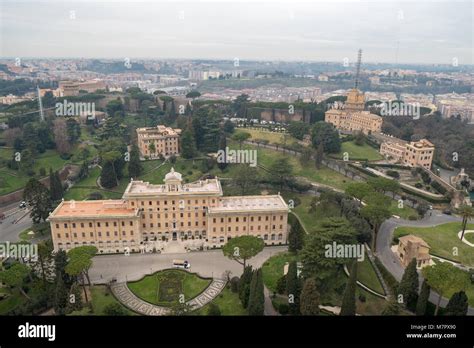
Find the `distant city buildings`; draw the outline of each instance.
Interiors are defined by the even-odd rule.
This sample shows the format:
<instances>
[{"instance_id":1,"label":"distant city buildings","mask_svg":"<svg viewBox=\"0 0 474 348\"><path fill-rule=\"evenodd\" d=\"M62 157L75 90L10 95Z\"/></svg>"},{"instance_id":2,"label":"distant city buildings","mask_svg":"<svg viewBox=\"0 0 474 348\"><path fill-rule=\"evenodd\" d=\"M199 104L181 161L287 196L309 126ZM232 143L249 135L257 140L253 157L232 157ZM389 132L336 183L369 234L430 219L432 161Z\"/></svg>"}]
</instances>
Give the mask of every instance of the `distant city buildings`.
<instances>
[{"instance_id":1,"label":"distant city buildings","mask_svg":"<svg viewBox=\"0 0 474 348\"><path fill-rule=\"evenodd\" d=\"M179 137L181 133L181 129L175 129L161 125L155 127L137 128L137 140L140 153L143 158L150 159L162 157L166 158L170 156L179 154Z\"/></svg>"},{"instance_id":2,"label":"distant city buildings","mask_svg":"<svg viewBox=\"0 0 474 348\"><path fill-rule=\"evenodd\" d=\"M104 81L97 79L93 80L85 81L60 81L58 85L62 96L78 96L80 93L80 91L85 91L88 93L92 93L98 90L106 90L106 85Z\"/></svg>"},{"instance_id":3,"label":"distant city buildings","mask_svg":"<svg viewBox=\"0 0 474 348\"><path fill-rule=\"evenodd\" d=\"M469 124L474 124L474 93L459 94L453 93L442 95L437 95L435 99L436 106L443 117L447 118L460 116L462 120L466 120Z\"/></svg>"}]
</instances>

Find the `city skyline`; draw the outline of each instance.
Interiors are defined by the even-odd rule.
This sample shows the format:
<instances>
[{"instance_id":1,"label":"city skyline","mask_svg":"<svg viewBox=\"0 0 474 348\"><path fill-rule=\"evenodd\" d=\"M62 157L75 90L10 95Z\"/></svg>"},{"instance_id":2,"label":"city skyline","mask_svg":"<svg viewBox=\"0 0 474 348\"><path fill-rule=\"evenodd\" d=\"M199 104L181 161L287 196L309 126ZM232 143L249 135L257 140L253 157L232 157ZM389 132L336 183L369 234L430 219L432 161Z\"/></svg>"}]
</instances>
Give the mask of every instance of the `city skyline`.
<instances>
[{"instance_id":1,"label":"city skyline","mask_svg":"<svg viewBox=\"0 0 474 348\"><path fill-rule=\"evenodd\" d=\"M0 57L89 58L146 59L230 59L270 61L342 61L347 57L352 64L355 59L355 51L360 47L364 47L364 62L401 63L452 64L454 59L460 65L473 63L472 53L471 2L438 2L384 1L380 3L345 1L310 3L306 1L295 3L281 1L273 5L266 1L253 4L250 12L246 1L228 1L221 3L202 1L195 3L160 1L138 3L147 6L147 11L135 3L121 2L60 2L48 0L37 3L5 1L1 2ZM340 11L342 2L344 11Z\"/></svg>"}]
</instances>

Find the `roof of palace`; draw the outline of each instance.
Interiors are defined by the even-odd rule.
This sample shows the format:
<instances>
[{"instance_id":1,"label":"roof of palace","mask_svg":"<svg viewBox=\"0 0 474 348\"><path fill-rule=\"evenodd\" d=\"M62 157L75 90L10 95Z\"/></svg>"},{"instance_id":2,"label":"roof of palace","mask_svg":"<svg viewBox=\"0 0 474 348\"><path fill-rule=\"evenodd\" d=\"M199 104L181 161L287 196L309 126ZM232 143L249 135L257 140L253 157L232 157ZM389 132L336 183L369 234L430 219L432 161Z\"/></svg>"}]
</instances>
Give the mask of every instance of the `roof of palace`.
<instances>
[{"instance_id":1,"label":"roof of palace","mask_svg":"<svg viewBox=\"0 0 474 348\"><path fill-rule=\"evenodd\" d=\"M209 214L215 213L238 212L270 211L288 211L288 207L286 203L280 195L263 195L259 196L228 196L219 198L218 206L214 207L209 207Z\"/></svg>"},{"instance_id":2,"label":"roof of palace","mask_svg":"<svg viewBox=\"0 0 474 348\"><path fill-rule=\"evenodd\" d=\"M134 209L127 208L127 203L123 200L93 200L89 201L63 201L58 206L51 214L49 218L63 218L75 217L86 218L109 217L117 216L124 217L131 217L138 216L138 212Z\"/></svg>"}]
</instances>

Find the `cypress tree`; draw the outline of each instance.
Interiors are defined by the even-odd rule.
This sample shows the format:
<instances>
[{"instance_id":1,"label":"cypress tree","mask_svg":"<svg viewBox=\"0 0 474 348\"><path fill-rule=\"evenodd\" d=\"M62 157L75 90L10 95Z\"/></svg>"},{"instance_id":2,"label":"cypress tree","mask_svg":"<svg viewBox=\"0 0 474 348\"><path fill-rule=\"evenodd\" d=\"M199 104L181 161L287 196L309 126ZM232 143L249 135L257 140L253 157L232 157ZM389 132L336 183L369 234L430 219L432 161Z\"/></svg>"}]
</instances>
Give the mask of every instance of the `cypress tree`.
<instances>
[{"instance_id":1,"label":"cypress tree","mask_svg":"<svg viewBox=\"0 0 474 348\"><path fill-rule=\"evenodd\" d=\"M426 312L426 309L429 296L430 292L430 287L425 279L422 284L421 291L417 301L416 310L416 315L420 316L424 316Z\"/></svg>"},{"instance_id":2,"label":"cypress tree","mask_svg":"<svg viewBox=\"0 0 474 348\"><path fill-rule=\"evenodd\" d=\"M108 188L112 188L116 186L117 186L117 179L112 161L106 161L103 166L102 169L100 178L100 182L103 187Z\"/></svg>"},{"instance_id":3,"label":"cypress tree","mask_svg":"<svg viewBox=\"0 0 474 348\"><path fill-rule=\"evenodd\" d=\"M357 275L357 261L355 260L352 262L350 274L345 288L342 302L340 316L354 316L356 313L356 301L355 299Z\"/></svg>"},{"instance_id":4,"label":"cypress tree","mask_svg":"<svg viewBox=\"0 0 474 348\"><path fill-rule=\"evenodd\" d=\"M291 216L289 220L290 220L291 226L290 231L288 237L288 244L289 242L288 250L291 252L297 252L303 248L304 238L304 231L296 217L293 216L293 215L289 215Z\"/></svg>"},{"instance_id":5,"label":"cypress tree","mask_svg":"<svg viewBox=\"0 0 474 348\"><path fill-rule=\"evenodd\" d=\"M133 178L137 178L142 174L143 168L140 161L139 152L138 147L134 144L132 147L130 154L130 160L128 166L128 172L130 177Z\"/></svg>"},{"instance_id":6,"label":"cypress tree","mask_svg":"<svg viewBox=\"0 0 474 348\"><path fill-rule=\"evenodd\" d=\"M250 289L250 284L252 277L253 271L251 266L246 266L244 270L242 275L239 280L239 298L244 308L247 308L248 304Z\"/></svg>"},{"instance_id":7,"label":"cypress tree","mask_svg":"<svg viewBox=\"0 0 474 348\"><path fill-rule=\"evenodd\" d=\"M67 289L61 276L57 276L59 277L56 277L56 281L53 300L53 305L55 312L56 315L64 315L66 312L66 308L68 307L69 293L68 289Z\"/></svg>"},{"instance_id":8,"label":"cypress tree","mask_svg":"<svg viewBox=\"0 0 474 348\"><path fill-rule=\"evenodd\" d=\"M445 311L445 315L450 316L466 316L468 311L468 299L464 291L460 291L455 293L451 296L451 297L446 307Z\"/></svg>"},{"instance_id":9,"label":"cypress tree","mask_svg":"<svg viewBox=\"0 0 474 348\"><path fill-rule=\"evenodd\" d=\"M413 259L406 268L398 288L398 294L401 294L403 297L403 301L407 309L415 312L418 297L419 279L416 267L416 260L414 257Z\"/></svg>"},{"instance_id":10,"label":"cypress tree","mask_svg":"<svg viewBox=\"0 0 474 348\"><path fill-rule=\"evenodd\" d=\"M319 293L317 289L316 282L314 278L310 278L305 281L300 297L300 311L302 315L318 315L320 311L319 308L320 297Z\"/></svg>"},{"instance_id":11,"label":"cypress tree","mask_svg":"<svg viewBox=\"0 0 474 348\"><path fill-rule=\"evenodd\" d=\"M225 134L226 133L222 134L219 141L219 145L218 150L226 152L224 158L227 159L227 151L226 153L227 142ZM226 160L224 161L218 161L217 166L218 164L218 168L222 171L227 167L227 162Z\"/></svg>"},{"instance_id":12,"label":"cypress tree","mask_svg":"<svg viewBox=\"0 0 474 348\"><path fill-rule=\"evenodd\" d=\"M250 286L250 293L248 307L248 311L249 315L258 316L264 315L264 289L263 282L262 273L261 269L259 269L253 272L252 279Z\"/></svg>"},{"instance_id":13,"label":"cypress tree","mask_svg":"<svg viewBox=\"0 0 474 348\"><path fill-rule=\"evenodd\" d=\"M195 156L196 152L196 148L195 141L194 137L189 129L186 129L183 133L181 139L181 154L183 158L188 158L186 159L192 158Z\"/></svg>"},{"instance_id":14,"label":"cypress tree","mask_svg":"<svg viewBox=\"0 0 474 348\"><path fill-rule=\"evenodd\" d=\"M50 169L49 177L50 191L50 196L52 201L56 201L60 200L63 196L63 190L61 181L58 172L53 172L51 168Z\"/></svg>"},{"instance_id":15,"label":"cypress tree","mask_svg":"<svg viewBox=\"0 0 474 348\"><path fill-rule=\"evenodd\" d=\"M290 315L298 315L299 313L300 301L299 296L300 298L300 286L298 277L297 272L297 262L292 260L289 264L287 275L286 277L287 279L286 291L288 296L289 304L289 311Z\"/></svg>"}]
</instances>

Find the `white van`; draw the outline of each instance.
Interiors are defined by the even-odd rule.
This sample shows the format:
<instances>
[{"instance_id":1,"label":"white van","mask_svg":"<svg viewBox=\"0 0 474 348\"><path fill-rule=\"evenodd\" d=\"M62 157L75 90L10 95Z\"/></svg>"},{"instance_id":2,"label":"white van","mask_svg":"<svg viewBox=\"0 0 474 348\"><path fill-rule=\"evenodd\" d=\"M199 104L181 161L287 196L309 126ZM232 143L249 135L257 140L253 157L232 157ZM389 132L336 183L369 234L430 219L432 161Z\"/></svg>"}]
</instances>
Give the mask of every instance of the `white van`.
<instances>
[{"instance_id":1,"label":"white van","mask_svg":"<svg viewBox=\"0 0 474 348\"><path fill-rule=\"evenodd\" d=\"M177 268L186 269L190 269L191 265L190 264L187 260L173 260L173 267Z\"/></svg>"}]
</instances>

